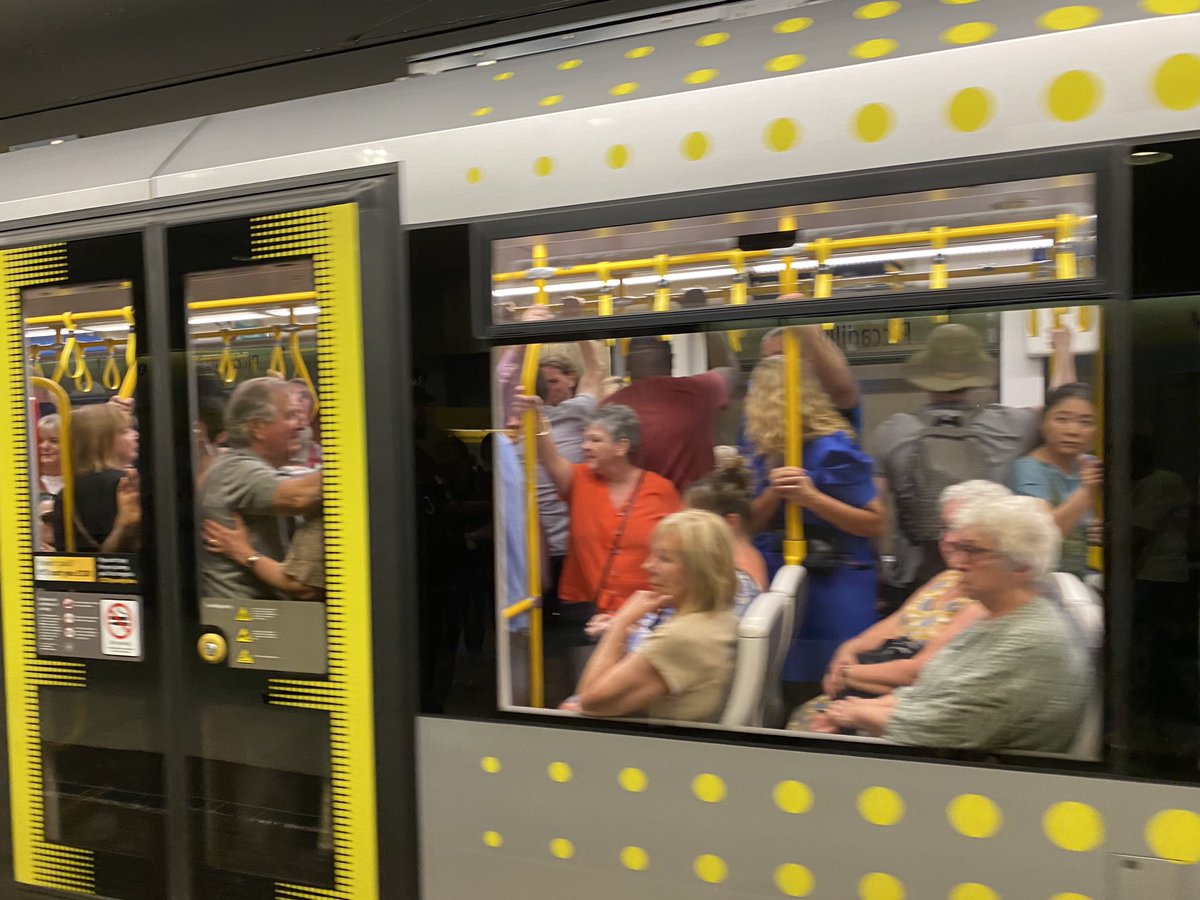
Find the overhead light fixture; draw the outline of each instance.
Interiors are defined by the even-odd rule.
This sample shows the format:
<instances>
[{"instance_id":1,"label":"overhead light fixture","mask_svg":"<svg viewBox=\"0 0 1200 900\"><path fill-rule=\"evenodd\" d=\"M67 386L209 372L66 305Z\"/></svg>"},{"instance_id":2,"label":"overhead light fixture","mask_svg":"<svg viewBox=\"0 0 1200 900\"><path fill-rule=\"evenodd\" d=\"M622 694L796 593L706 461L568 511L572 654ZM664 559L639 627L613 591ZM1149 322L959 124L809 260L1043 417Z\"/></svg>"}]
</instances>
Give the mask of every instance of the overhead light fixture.
<instances>
[{"instance_id":1,"label":"overhead light fixture","mask_svg":"<svg viewBox=\"0 0 1200 900\"><path fill-rule=\"evenodd\" d=\"M74 134L61 136L18 144L9 146L9 150L12 151L31 149L39 147L55 146L80 139L82 135Z\"/></svg>"},{"instance_id":2,"label":"overhead light fixture","mask_svg":"<svg viewBox=\"0 0 1200 900\"><path fill-rule=\"evenodd\" d=\"M1139 150L1131 153L1127 161L1129 165L1138 166L1152 165L1166 162L1173 159L1173 154L1165 151L1149 150Z\"/></svg>"},{"instance_id":3,"label":"overhead light fixture","mask_svg":"<svg viewBox=\"0 0 1200 900\"><path fill-rule=\"evenodd\" d=\"M266 310L270 315L278 317L287 317L292 314L304 316L305 315L318 315L320 310L318 306L313 305L311 306L299 306L291 308L273 309Z\"/></svg>"},{"instance_id":4,"label":"overhead light fixture","mask_svg":"<svg viewBox=\"0 0 1200 900\"><path fill-rule=\"evenodd\" d=\"M26 339L47 338L55 337L56 331L52 329L44 328L35 328L33 329L27 329L24 334Z\"/></svg>"},{"instance_id":5,"label":"overhead light fixture","mask_svg":"<svg viewBox=\"0 0 1200 900\"><path fill-rule=\"evenodd\" d=\"M188 321L190 325L209 324L247 320L260 320L268 318L264 313L245 311L231 311L226 312L193 316L189 317Z\"/></svg>"},{"instance_id":6,"label":"overhead light fixture","mask_svg":"<svg viewBox=\"0 0 1200 900\"><path fill-rule=\"evenodd\" d=\"M81 331L90 331L96 333L121 332L127 332L131 329L127 323L122 322L118 323L113 323L90 325L85 328L80 328Z\"/></svg>"}]
</instances>

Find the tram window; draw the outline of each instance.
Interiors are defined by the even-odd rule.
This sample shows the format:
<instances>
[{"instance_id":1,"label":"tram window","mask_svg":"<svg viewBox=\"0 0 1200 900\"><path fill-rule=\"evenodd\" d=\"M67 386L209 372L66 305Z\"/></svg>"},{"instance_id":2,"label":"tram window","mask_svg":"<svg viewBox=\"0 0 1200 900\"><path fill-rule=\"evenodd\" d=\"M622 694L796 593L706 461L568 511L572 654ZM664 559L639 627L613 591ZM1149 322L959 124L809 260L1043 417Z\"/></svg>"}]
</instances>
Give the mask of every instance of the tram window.
<instances>
[{"instance_id":1,"label":"tram window","mask_svg":"<svg viewBox=\"0 0 1200 900\"><path fill-rule=\"evenodd\" d=\"M1093 754L1099 751L1099 649L1103 642L1102 461L1104 404L1100 308L1085 306L837 322L493 350L493 420L486 427L450 429L459 441L484 443L494 476L495 605L499 708L557 709L584 715L763 727L810 734L866 734L906 744ZM797 598L788 566L801 538L807 575ZM799 390L798 434L788 423L788 391ZM760 684L749 674L759 653L771 675ZM526 313L531 323L554 314ZM789 522L791 502L803 513ZM526 463L536 446L536 470Z\"/></svg>"},{"instance_id":2,"label":"tram window","mask_svg":"<svg viewBox=\"0 0 1200 900\"><path fill-rule=\"evenodd\" d=\"M563 317L621 316L653 311L756 303L802 296L824 297L1073 279L1094 274L1095 217L1093 176L1078 175L813 204L499 240L492 243L492 322L514 322L530 304L544 304Z\"/></svg>"}]
</instances>

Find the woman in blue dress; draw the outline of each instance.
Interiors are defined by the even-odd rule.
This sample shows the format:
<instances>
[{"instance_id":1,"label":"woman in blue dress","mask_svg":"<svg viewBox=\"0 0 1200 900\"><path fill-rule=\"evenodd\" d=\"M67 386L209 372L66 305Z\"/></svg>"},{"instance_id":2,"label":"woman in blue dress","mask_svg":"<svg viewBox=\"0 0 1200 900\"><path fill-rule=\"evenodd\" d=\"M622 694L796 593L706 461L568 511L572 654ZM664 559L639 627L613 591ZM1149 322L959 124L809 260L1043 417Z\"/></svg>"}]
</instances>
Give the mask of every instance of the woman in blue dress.
<instances>
[{"instance_id":1,"label":"woman in blue dress","mask_svg":"<svg viewBox=\"0 0 1200 900\"><path fill-rule=\"evenodd\" d=\"M876 619L876 561L871 539L881 534L884 518L872 476L872 459L857 446L855 431L806 369L803 374L801 400L803 439L802 468L783 466L786 423L784 364L782 356L762 360L754 370L745 405L746 432L755 449L756 496L751 513L756 545L763 554L771 577L783 563L784 512L787 500L802 506L807 546L808 604L784 668L785 694L790 702L803 702L806 693L815 693L830 658L841 643L871 625Z\"/></svg>"}]
</instances>

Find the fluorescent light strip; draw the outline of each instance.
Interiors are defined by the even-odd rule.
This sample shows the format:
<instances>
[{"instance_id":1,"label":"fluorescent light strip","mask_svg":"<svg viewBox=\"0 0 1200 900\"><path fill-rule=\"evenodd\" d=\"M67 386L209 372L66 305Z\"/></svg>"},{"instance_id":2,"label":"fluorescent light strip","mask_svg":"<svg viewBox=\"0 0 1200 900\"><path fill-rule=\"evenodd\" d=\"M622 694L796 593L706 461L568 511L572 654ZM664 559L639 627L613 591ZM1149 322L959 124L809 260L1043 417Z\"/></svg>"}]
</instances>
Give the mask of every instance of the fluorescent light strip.
<instances>
[{"instance_id":1,"label":"fluorescent light strip","mask_svg":"<svg viewBox=\"0 0 1200 900\"><path fill-rule=\"evenodd\" d=\"M265 314L257 312L237 311L217 313L189 317L188 321L190 325L208 324L246 320L261 320L269 317Z\"/></svg>"},{"instance_id":2,"label":"fluorescent light strip","mask_svg":"<svg viewBox=\"0 0 1200 900\"><path fill-rule=\"evenodd\" d=\"M273 316L280 317L287 317L293 313L296 315L317 315L319 312L319 307L314 305L312 306L300 306L292 308L274 309L269 309L265 311Z\"/></svg>"}]
</instances>

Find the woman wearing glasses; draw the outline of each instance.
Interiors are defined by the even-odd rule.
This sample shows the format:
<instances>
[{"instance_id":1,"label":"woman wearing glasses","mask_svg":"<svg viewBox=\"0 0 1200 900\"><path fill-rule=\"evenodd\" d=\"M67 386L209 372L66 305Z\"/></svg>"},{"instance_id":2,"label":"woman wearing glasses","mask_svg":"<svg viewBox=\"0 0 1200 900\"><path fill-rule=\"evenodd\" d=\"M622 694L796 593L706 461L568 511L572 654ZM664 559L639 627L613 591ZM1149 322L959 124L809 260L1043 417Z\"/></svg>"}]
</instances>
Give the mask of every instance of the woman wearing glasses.
<instances>
[{"instance_id":1,"label":"woman wearing glasses","mask_svg":"<svg viewBox=\"0 0 1200 900\"><path fill-rule=\"evenodd\" d=\"M1073 743L1091 686L1092 675L1085 651L1054 604L1037 593L1037 582L1057 564L1062 536L1044 502L1023 496L970 504L961 511L955 523L961 535L950 547L960 578L960 589L981 605L985 615L950 642L923 670L915 683L888 696L871 699L850 698L833 703L828 714L835 724L906 744L939 747L1065 752Z\"/></svg>"}]
</instances>

